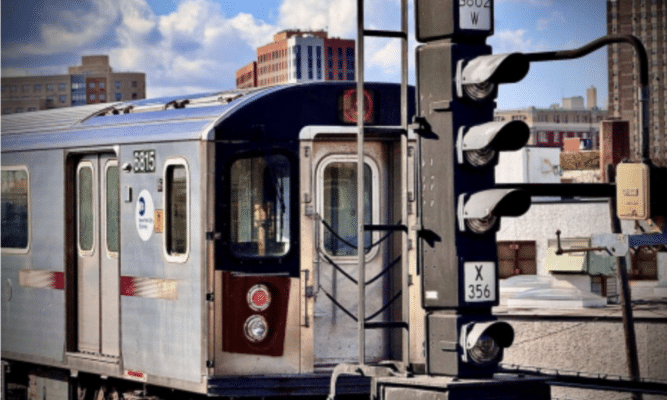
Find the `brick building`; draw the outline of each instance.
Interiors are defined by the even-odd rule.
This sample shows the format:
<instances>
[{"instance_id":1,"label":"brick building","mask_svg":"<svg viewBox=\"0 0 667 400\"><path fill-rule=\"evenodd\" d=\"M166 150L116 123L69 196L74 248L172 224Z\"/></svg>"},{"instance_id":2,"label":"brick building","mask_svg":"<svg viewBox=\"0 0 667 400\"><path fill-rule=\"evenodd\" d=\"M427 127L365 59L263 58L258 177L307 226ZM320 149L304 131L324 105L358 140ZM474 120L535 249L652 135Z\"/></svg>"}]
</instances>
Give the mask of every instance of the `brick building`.
<instances>
[{"instance_id":1,"label":"brick building","mask_svg":"<svg viewBox=\"0 0 667 400\"><path fill-rule=\"evenodd\" d=\"M329 38L327 32L321 31L284 30L275 34L273 42L257 48L257 60L237 70L236 75L236 88L245 88L290 83L296 83L316 81L351 81L355 79L355 41L349 39Z\"/></svg>"},{"instance_id":2,"label":"brick building","mask_svg":"<svg viewBox=\"0 0 667 400\"><path fill-rule=\"evenodd\" d=\"M607 30L609 34L632 34L641 40L647 50L649 69L649 104L650 156L655 164L667 167L667 87L665 83L667 76L667 0L607 0ZM639 65L635 57L633 48L626 44L614 44L608 47L608 56L609 104L610 116L630 121L630 136L631 156L636 157L640 150L639 140L640 130L638 119L640 110L636 102L636 95L639 89Z\"/></svg>"},{"instance_id":3,"label":"brick building","mask_svg":"<svg viewBox=\"0 0 667 400\"><path fill-rule=\"evenodd\" d=\"M18 113L55 108L138 99L144 99L146 95L145 73L133 72L125 72L121 73L113 72L107 55L96 55L92 56L82 56L82 65L69 67L68 74L56 75L13 77L2 77L2 114Z\"/></svg>"}]
</instances>

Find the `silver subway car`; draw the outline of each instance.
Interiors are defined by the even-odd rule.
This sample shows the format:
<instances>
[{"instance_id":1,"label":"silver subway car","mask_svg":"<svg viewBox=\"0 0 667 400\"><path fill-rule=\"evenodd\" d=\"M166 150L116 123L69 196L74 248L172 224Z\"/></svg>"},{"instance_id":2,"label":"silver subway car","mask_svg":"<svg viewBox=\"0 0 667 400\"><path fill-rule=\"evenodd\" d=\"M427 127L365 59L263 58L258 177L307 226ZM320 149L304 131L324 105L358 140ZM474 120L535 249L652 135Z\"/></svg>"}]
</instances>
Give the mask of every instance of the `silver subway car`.
<instances>
[{"instance_id":1,"label":"silver subway car","mask_svg":"<svg viewBox=\"0 0 667 400\"><path fill-rule=\"evenodd\" d=\"M357 286L345 276L356 276L356 90L348 83L316 83L49 110L2 117L2 358L5 390L25 390L30 398L64 398L101 396L168 397L176 392L226 397L326 394L332 367L341 362L354 362L358 353L355 314ZM365 155L366 220L374 224L399 223L399 138L389 126L399 125L399 85L366 84L367 124L371 127ZM367 287L367 312L376 322L400 319L400 301L394 301L400 288L400 237L387 232L368 232L365 276L377 278ZM407 350L415 360L421 357L421 339L411 349L401 349L400 329L379 329L367 332L367 362L398 358ZM358 377L340 378L339 393L368 393L368 382ZM410 294L416 314L420 313L418 290ZM414 269L414 250L410 248L409 265Z\"/></svg>"}]
</instances>

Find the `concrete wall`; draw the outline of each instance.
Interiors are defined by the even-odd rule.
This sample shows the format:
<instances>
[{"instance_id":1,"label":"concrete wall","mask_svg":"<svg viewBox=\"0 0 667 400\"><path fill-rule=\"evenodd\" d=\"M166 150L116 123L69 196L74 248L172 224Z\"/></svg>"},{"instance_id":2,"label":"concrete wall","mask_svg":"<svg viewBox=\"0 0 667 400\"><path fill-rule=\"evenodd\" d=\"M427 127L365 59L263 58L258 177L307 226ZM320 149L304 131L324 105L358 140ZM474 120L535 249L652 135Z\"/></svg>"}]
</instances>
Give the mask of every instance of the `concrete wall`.
<instances>
[{"instance_id":1,"label":"concrete wall","mask_svg":"<svg viewBox=\"0 0 667 400\"><path fill-rule=\"evenodd\" d=\"M513 345L507 349L503 363L545 368L625 376L629 376L626 360L624 334L620 319L602 321L593 319L573 320L549 320L534 316L505 318L514 328L516 336ZM664 339L667 335L667 319L663 317L655 320L644 320L635 323L641 377L654 380L667 380L667 343ZM552 390L552 398L579 399L630 399L630 393L592 391L554 386ZM645 395L643 399L667 399L667 396L651 396Z\"/></svg>"}]
</instances>

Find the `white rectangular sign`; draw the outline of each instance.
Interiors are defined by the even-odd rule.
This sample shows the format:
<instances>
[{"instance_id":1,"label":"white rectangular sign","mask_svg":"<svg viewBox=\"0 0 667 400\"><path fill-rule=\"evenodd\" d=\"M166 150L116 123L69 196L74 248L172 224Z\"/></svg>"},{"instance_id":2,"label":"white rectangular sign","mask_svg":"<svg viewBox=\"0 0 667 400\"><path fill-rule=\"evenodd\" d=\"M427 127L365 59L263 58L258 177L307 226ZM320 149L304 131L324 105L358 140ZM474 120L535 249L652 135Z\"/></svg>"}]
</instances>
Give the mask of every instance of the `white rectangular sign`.
<instances>
[{"instance_id":1,"label":"white rectangular sign","mask_svg":"<svg viewBox=\"0 0 667 400\"><path fill-rule=\"evenodd\" d=\"M496 272L495 263L491 262L464 262L464 294L466 302L483 302L496 301Z\"/></svg>"},{"instance_id":2,"label":"white rectangular sign","mask_svg":"<svg viewBox=\"0 0 667 400\"><path fill-rule=\"evenodd\" d=\"M492 0L459 0L459 29L478 30L491 30L492 6Z\"/></svg>"}]
</instances>

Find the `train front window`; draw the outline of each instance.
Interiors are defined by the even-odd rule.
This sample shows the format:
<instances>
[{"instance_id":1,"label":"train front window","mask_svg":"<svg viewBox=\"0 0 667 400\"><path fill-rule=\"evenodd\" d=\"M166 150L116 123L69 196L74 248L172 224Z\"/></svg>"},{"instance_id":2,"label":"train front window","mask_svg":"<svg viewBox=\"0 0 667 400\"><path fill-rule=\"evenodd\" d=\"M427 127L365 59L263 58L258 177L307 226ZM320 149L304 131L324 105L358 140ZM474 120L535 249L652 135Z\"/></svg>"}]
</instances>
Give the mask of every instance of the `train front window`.
<instances>
[{"instance_id":1,"label":"train front window","mask_svg":"<svg viewBox=\"0 0 667 400\"><path fill-rule=\"evenodd\" d=\"M353 162L331 162L324 167L323 178L323 218L327 225L327 229L324 229L323 244L327 253L333 256L353 256L358 254L357 247L357 164ZM373 174L370 166L365 163L364 172L364 224L370 224L372 220L372 186ZM368 247L371 243L371 232L366 232L364 240L367 248L366 253L368 253Z\"/></svg>"},{"instance_id":2,"label":"train front window","mask_svg":"<svg viewBox=\"0 0 667 400\"><path fill-rule=\"evenodd\" d=\"M2 249L28 249L29 234L28 173L26 169L3 169L1 175L1 219Z\"/></svg>"},{"instance_id":3,"label":"train front window","mask_svg":"<svg viewBox=\"0 0 667 400\"><path fill-rule=\"evenodd\" d=\"M234 255L240 257L279 257L288 253L290 246L290 196L291 184L290 177L291 173L289 160L284 155L265 155L236 160L231 167L231 193L230 206L231 210L230 237L231 250Z\"/></svg>"}]
</instances>

